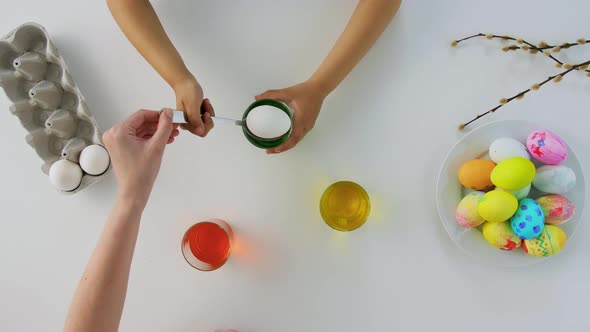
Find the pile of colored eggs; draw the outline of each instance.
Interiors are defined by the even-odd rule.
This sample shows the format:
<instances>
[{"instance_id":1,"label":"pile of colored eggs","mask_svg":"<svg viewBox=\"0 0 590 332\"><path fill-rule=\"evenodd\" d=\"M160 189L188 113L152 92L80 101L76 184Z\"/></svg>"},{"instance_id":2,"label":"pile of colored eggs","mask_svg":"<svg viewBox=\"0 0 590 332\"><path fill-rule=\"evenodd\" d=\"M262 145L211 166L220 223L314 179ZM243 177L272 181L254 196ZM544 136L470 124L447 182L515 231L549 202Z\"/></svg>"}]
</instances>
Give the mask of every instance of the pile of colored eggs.
<instances>
[{"instance_id":1,"label":"pile of colored eggs","mask_svg":"<svg viewBox=\"0 0 590 332\"><path fill-rule=\"evenodd\" d=\"M558 253L565 246L567 239L565 232L558 226L572 219L575 213L575 205L563 196L576 186L576 176L572 169L561 164L566 160L568 152L567 147L563 140L553 132L546 130L537 130L530 134L525 145L515 139L506 137L496 139L489 147L489 159L474 159L463 164L458 172L459 180L468 192L459 203L456 212L456 220L460 226L469 228L480 227L485 240L494 247L504 250L514 250L521 247L531 256L546 257ZM542 194L534 199L529 196L532 186ZM539 163L539 168L530 160L531 155Z\"/></svg>"}]
</instances>

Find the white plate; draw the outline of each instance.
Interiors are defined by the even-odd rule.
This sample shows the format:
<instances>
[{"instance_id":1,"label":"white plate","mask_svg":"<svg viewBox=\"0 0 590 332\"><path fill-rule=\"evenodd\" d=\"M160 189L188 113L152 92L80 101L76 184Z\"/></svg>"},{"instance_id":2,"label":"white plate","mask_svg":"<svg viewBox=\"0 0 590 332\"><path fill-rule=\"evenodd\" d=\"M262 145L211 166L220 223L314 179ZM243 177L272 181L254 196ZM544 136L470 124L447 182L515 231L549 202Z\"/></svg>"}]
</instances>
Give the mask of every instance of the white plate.
<instances>
[{"instance_id":1,"label":"white plate","mask_svg":"<svg viewBox=\"0 0 590 332\"><path fill-rule=\"evenodd\" d=\"M514 251L504 251L497 249L486 242L481 233L481 227L475 228L464 228L459 226L455 219L456 207L462 198L463 190L458 178L458 170L463 163L472 159L481 158L486 155L490 145L495 139L502 137L512 137L524 143L529 134L535 130L545 128L545 127L526 121L509 120L493 122L479 127L462 137L449 153L440 170L437 187L437 206L441 221L444 227L453 241L468 254L484 264L491 264L499 266L512 267L524 266L540 262L548 258L535 257L528 255L520 248ZM573 169L577 177L576 187L564 196L576 205L576 214L574 218L563 225L559 225L566 233L570 242L581 223L585 198L585 181L580 162L574 152L568 144L568 157L563 164Z\"/></svg>"}]
</instances>

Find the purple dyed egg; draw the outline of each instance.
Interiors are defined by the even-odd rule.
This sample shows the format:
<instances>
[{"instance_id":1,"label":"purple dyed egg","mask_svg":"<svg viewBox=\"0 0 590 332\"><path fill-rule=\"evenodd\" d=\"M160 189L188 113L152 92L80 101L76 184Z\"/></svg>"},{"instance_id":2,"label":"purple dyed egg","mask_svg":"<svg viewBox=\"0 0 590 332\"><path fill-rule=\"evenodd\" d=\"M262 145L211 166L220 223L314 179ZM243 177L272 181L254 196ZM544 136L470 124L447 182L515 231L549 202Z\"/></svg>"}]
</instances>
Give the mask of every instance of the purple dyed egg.
<instances>
[{"instance_id":1,"label":"purple dyed egg","mask_svg":"<svg viewBox=\"0 0 590 332\"><path fill-rule=\"evenodd\" d=\"M565 142L556 134L548 130L536 130L527 138L527 148L531 155L537 160L548 165L560 165L567 157L568 152Z\"/></svg>"}]
</instances>

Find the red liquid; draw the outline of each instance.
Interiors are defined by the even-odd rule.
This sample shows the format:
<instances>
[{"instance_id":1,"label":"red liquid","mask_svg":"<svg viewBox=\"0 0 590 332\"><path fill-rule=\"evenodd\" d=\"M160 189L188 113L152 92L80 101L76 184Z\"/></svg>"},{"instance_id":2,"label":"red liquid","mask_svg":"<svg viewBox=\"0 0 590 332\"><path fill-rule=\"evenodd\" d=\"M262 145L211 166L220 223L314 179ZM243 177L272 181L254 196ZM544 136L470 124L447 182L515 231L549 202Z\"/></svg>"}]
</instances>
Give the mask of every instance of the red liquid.
<instances>
[{"instance_id":1,"label":"red liquid","mask_svg":"<svg viewBox=\"0 0 590 332\"><path fill-rule=\"evenodd\" d=\"M226 231L217 224L210 222L201 222L191 227L186 233L183 240L183 247L188 243L191 253L199 260L212 266L212 269L216 269L222 266L228 259L230 252L230 240Z\"/></svg>"}]
</instances>

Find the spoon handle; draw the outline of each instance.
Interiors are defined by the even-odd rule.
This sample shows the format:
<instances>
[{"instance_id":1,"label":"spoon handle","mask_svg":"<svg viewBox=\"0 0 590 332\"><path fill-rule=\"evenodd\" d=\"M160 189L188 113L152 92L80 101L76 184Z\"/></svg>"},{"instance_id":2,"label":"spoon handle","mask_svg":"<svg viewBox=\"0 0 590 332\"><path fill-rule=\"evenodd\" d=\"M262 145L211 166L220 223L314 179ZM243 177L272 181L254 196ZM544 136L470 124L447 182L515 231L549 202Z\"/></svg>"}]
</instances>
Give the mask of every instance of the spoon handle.
<instances>
[{"instance_id":1,"label":"spoon handle","mask_svg":"<svg viewBox=\"0 0 590 332\"><path fill-rule=\"evenodd\" d=\"M212 116L213 121L216 122L227 124L233 124L239 126L244 126L244 121L234 119Z\"/></svg>"},{"instance_id":2,"label":"spoon handle","mask_svg":"<svg viewBox=\"0 0 590 332\"><path fill-rule=\"evenodd\" d=\"M185 116L185 113L182 111L174 109L172 109L173 113L173 123L183 124L188 122Z\"/></svg>"},{"instance_id":3,"label":"spoon handle","mask_svg":"<svg viewBox=\"0 0 590 332\"><path fill-rule=\"evenodd\" d=\"M233 124L239 126L244 126L244 122L240 120L233 119L220 117L216 117L212 116L211 118L216 122L227 124ZM173 123L178 123L180 124L184 123L188 123L184 112L180 110L172 109L173 113Z\"/></svg>"}]
</instances>

